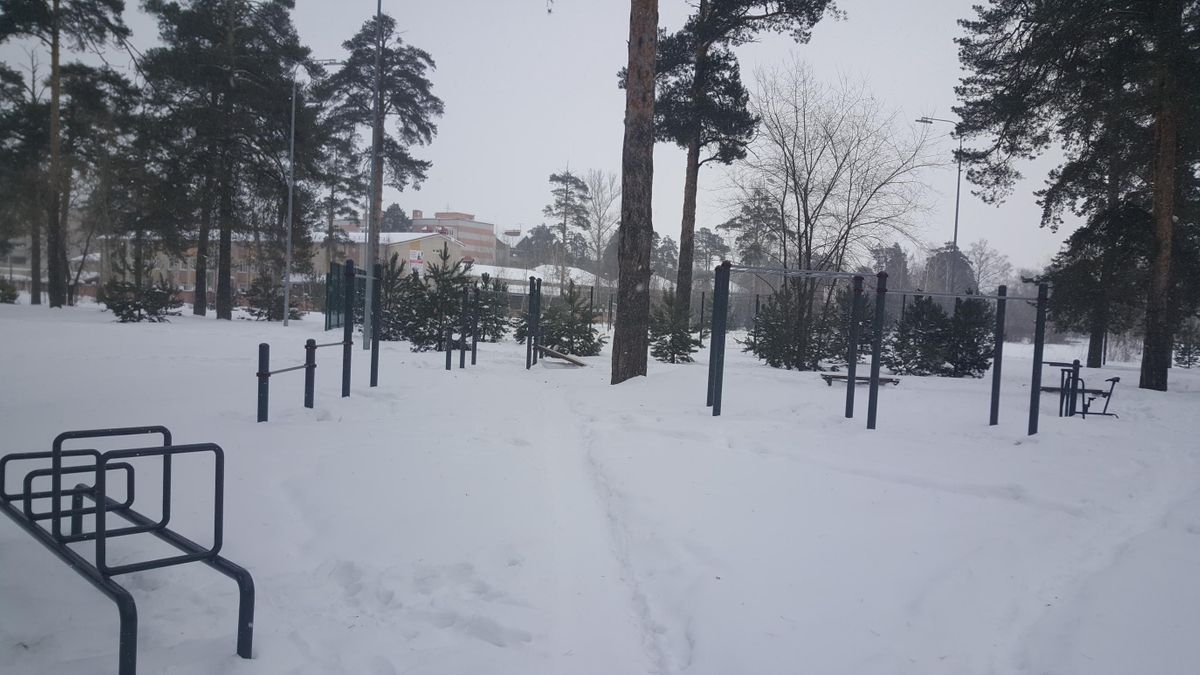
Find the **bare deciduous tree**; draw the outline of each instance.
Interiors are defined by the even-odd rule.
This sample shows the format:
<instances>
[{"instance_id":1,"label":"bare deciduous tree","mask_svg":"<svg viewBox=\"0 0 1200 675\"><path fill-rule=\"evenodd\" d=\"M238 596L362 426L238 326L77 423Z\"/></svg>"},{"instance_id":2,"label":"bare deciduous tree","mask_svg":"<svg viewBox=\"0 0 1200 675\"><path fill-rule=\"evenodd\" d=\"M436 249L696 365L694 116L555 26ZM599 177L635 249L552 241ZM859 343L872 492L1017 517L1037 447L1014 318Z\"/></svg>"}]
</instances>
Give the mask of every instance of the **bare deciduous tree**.
<instances>
[{"instance_id":1,"label":"bare deciduous tree","mask_svg":"<svg viewBox=\"0 0 1200 675\"><path fill-rule=\"evenodd\" d=\"M587 237L590 254L595 264L594 270L600 275L604 253L619 223L620 177L615 173L591 168L585 176L584 180L588 188L586 203L588 222Z\"/></svg>"},{"instance_id":2,"label":"bare deciduous tree","mask_svg":"<svg viewBox=\"0 0 1200 675\"><path fill-rule=\"evenodd\" d=\"M975 274L978 290L990 292L994 290L996 286L1003 283L1011 276L1012 266L1007 256L990 246L986 239L981 239L967 246L967 257Z\"/></svg>"}]
</instances>

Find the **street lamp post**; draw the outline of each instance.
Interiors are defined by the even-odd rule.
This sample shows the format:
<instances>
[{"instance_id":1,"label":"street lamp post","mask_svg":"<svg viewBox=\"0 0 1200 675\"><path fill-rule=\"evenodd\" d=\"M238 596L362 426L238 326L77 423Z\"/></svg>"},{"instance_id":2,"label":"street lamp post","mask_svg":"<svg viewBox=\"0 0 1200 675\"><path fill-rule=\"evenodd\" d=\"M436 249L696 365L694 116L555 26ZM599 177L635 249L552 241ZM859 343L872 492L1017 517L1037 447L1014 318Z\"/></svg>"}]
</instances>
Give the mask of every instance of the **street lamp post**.
<instances>
[{"instance_id":1,"label":"street lamp post","mask_svg":"<svg viewBox=\"0 0 1200 675\"><path fill-rule=\"evenodd\" d=\"M297 64L292 71L291 118L289 144L289 161L288 198L286 226L287 230L286 239L285 266L283 284L283 326L288 326L290 310L290 300L293 248L293 205L294 183L294 160L297 84L297 72L301 64ZM343 62L330 59L324 59L311 62L318 65L335 65Z\"/></svg>"},{"instance_id":2,"label":"street lamp post","mask_svg":"<svg viewBox=\"0 0 1200 675\"><path fill-rule=\"evenodd\" d=\"M958 133L959 123L955 121L946 119L924 116L914 121L924 124L932 124L936 122L951 124L955 126L955 135L958 136L959 144L957 159L957 170L956 193L952 246L952 251L957 252L958 248L957 243L959 227L959 213L961 189L962 167L962 158L963 140L962 135ZM947 276L951 274L947 269Z\"/></svg>"}]
</instances>

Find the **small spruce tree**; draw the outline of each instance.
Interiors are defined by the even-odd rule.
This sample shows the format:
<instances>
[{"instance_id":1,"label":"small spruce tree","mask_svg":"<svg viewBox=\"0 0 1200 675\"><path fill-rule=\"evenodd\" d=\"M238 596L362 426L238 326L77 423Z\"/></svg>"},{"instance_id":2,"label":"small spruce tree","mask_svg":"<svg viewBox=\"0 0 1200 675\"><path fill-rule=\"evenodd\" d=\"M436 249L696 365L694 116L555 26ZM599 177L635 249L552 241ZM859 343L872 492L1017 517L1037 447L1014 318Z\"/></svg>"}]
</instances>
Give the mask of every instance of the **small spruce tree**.
<instances>
[{"instance_id":1,"label":"small spruce tree","mask_svg":"<svg viewBox=\"0 0 1200 675\"><path fill-rule=\"evenodd\" d=\"M942 308L931 298L918 296L907 307L896 327L887 338L882 363L895 374L906 375L936 375L945 372L947 365L945 352L948 341L947 336L950 329L950 319Z\"/></svg>"},{"instance_id":2,"label":"small spruce tree","mask_svg":"<svg viewBox=\"0 0 1200 675\"><path fill-rule=\"evenodd\" d=\"M685 316L682 316L677 306L675 293L668 291L664 291L659 305L652 310L650 320L651 355L657 360L670 363L687 363L693 361L691 354L697 351L701 342L693 336Z\"/></svg>"},{"instance_id":3,"label":"small spruce tree","mask_svg":"<svg viewBox=\"0 0 1200 675\"><path fill-rule=\"evenodd\" d=\"M428 304L423 311L430 322L418 330L423 334L419 336L422 341L432 338L436 341L437 351L458 346L461 336L456 340L452 333L459 323L462 307L463 292L471 283L468 277L472 264L459 259L451 263L447 244L438 253L438 259L427 266L424 282L426 288ZM451 331L451 345L443 344L447 330Z\"/></svg>"},{"instance_id":4,"label":"small spruce tree","mask_svg":"<svg viewBox=\"0 0 1200 675\"><path fill-rule=\"evenodd\" d=\"M271 276L259 276L252 283L247 293L248 308L247 312L254 320L263 321L282 321L283 290L282 285ZM296 295L294 295L289 298L289 319L294 320L302 319L302 314L296 303Z\"/></svg>"},{"instance_id":5,"label":"small spruce tree","mask_svg":"<svg viewBox=\"0 0 1200 675\"><path fill-rule=\"evenodd\" d=\"M598 313L589 310L587 300L580 292L573 282L569 282L566 294L556 303L548 303L542 310L541 328L542 334L540 344L566 354L578 356L597 356L606 340L594 326Z\"/></svg>"},{"instance_id":6,"label":"small spruce tree","mask_svg":"<svg viewBox=\"0 0 1200 675\"><path fill-rule=\"evenodd\" d=\"M1193 318L1184 322L1176 334L1174 357L1175 364L1180 367L1189 368L1200 366L1200 319Z\"/></svg>"},{"instance_id":7,"label":"small spruce tree","mask_svg":"<svg viewBox=\"0 0 1200 675\"><path fill-rule=\"evenodd\" d=\"M0 304L16 304L18 297L18 292L15 286L6 279L0 278Z\"/></svg>"},{"instance_id":8,"label":"small spruce tree","mask_svg":"<svg viewBox=\"0 0 1200 675\"><path fill-rule=\"evenodd\" d=\"M946 367L941 374L953 377L967 377L978 378L983 376L989 368L994 349L994 313L989 302L979 299L957 300L955 311L949 321L944 352Z\"/></svg>"},{"instance_id":9,"label":"small spruce tree","mask_svg":"<svg viewBox=\"0 0 1200 675\"><path fill-rule=\"evenodd\" d=\"M510 312L508 302L508 284L499 279L490 278L488 274L482 274L479 288L478 325L480 340L488 342L497 342L503 339L507 332L510 324Z\"/></svg>"}]
</instances>

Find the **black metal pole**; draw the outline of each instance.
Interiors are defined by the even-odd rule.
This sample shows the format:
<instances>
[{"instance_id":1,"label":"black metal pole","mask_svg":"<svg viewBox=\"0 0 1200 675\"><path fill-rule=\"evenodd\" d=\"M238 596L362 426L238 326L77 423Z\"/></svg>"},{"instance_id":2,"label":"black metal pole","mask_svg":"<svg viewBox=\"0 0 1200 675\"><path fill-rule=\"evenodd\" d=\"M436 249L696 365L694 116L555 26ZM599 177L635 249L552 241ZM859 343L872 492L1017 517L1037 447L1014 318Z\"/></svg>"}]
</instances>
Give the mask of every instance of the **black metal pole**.
<instances>
[{"instance_id":1,"label":"black metal pole","mask_svg":"<svg viewBox=\"0 0 1200 675\"><path fill-rule=\"evenodd\" d=\"M381 319L381 281L382 265L375 262L373 271L374 277L371 327L371 338L370 387L376 387L378 383L379 343L379 335Z\"/></svg>"},{"instance_id":2,"label":"black metal pole","mask_svg":"<svg viewBox=\"0 0 1200 675\"><path fill-rule=\"evenodd\" d=\"M1079 365L1080 367L1079 358L1070 363L1070 399L1067 417L1075 417L1075 413L1079 411Z\"/></svg>"},{"instance_id":3,"label":"black metal pole","mask_svg":"<svg viewBox=\"0 0 1200 675\"><path fill-rule=\"evenodd\" d=\"M469 319L468 314L469 310L468 306L469 302L469 290L464 287L462 291L461 300L461 305L459 321L460 334L459 365L459 369L465 369L466 363L468 325Z\"/></svg>"},{"instance_id":4,"label":"black metal pole","mask_svg":"<svg viewBox=\"0 0 1200 675\"><path fill-rule=\"evenodd\" d=\"M705 320L705 304L706 298L705 293L703 290L701 293L700 305L699 328L699 348L703 348L703 328Z\"/></svg>"},{"instance_id":5,"label":"black metal pole","mask_svg":"<svg viewBox=\"0 0 1200 675\"><path fill-rule=\"evenodd\" d=\"M471 366L476 365L477 359L477 352L479 333L480 311L480 289L477 283L474 287L474 300L472 313L471 328L472 339L471 354Z\"/></svg>"},{"instance_id":6,"label":"black metal pole","mask_svg":"<svg viewBox=\"0 0 1200 675\"><path fill-rule=\"evenodd\" d=\"M857 276L852 279L853 285L852 289L847 356L847 385L845 411L845 418L853 418L854 412L856 377L860 334L860 328L863 298L863 277Z\"/></svg>"},{"instance_id":7,"label":"black metal pole","mask_svg":"<svg viewBox=\"0 0 1200 675\"><path fill-rule=\"evenodd\" d=\"M996 309L996 323L994 337L994 348L992 372L992 383L990 407L989 426L998 425L1001 385L1003 351L1005 335L1006 300L1004 298L1007 294L1007 285L1000 285L997 290L998 299Z\"/></svg>"},{"instance_id":8,"label":"black metal pole","mask_svg":"<svg viewBox=\"0 0 1200 675\"><path fill-rule=\"evenodd\" d=\"M529 276L529 292L526 301L526 371L533 367L533 299L534 277Z\"/></svg>"},{"instance_id":9,"label":"black metal pole","mask_svg":"<svg viewBox=\"0 0 1200 675\"><path fill-rule=\"evenodd\" d=\"M350 397L352 346L354 318L353 317L356 286L355 279L355 265L353 259L346 259L343 279L345 284L344 295L343 348L342 397Z\"/></svg>"},{"instance_id":10,"label":"black metal pole","mask_svg":"<svg viewBox=\"0 0 1200 675\"><path fill-rule=\"evenodd\" d=\"M316 363L315 358L317 349L315 339L309 338L305 344L305 371L304 394L304 407L312 409L314 406L315 374Z\"/></svg>"},{"instance_id":11,"label":"black metal pole","mask_svg":"<svg viewBox=\"0 0 1200 675\"><path fill-rule=\"evenodd\" d=\"M1035 327L1034 348L1032 372L1028 429L1028 435L1033 435L1038 432L1042 371L1042 363L1044 352L1046 314L1048 288L1045 283L1040 283L1038 288L1036 322Z\"/></svg>"},{"instance_id":12,"label":"black metal pole","mask_svg":"<svg viewBox=\"0 0 1200 675\"><path fill-rule=\"evenodd\" d=\"M755 293L755 300L754 315L756 318L759 313L760 309L760 295Z\"/></svg>"},{"instance_id":13,"label":"black metal pole","mask_svg":"<svg viewBox=\"0 0 1200 675\"><path fill-rule=\"evenodd\" d=\"M595 289L594 285L589 288L589 310L588 317L590 326L594 321L594 293Z\"/></svg>"},{"instance_id":14,"label":"black metal pole","mask_svg":"<svg viewBox=\"0 0 1200 675\"><path fill-rule=\"evenodd\" d=\"M533 341L533 363L536 365L539 361L539 348L541 344L541 327L540 323L542 311L542 279L538 278L535 285L534 304Z\"/></svg>"},{"instance_id":15,"label":"black metal pole","mask_svg":"<svg viewBox=\"0 0 1200 675\"><path fill-rule=\"evenodd\" d=\"M875 302L874 328L872 350L872 361L870 374L867 429L876 429L879 381L881 364L887 285L887 273L880 271L877 276L877 282Z\"/></svg>"},{"instance_id":16,"label":"black metal pole","mask_svg":"<svg viewBox=\"0 0 1200 675\"><path fill-rule=\"evenodd\" d=\"M445 368L447 371L452 370L453 349L452 346L453 328L450 319L444 319L443 330L443 346L445 354Z\"/></svg>"},{"instance_id":17,"label":"black metal pole","mask_svg":"<svg viewBox=\"0 0 1200 675\"><path fill-rule=\"evenodd\" d=\"M720 416L722 407L723 380L726 334L727 307L729 294L731 267L731 263L727 261L717 268L717 277L713 294L721 299L719 306L714 306L712 318L713 324L713 330L710 336L710 345L714 353L717 364L715 372L713 387L713 416Z\"/></svg>"},{"instance_id":18,"label":"black metal pole","mask_svg":"<svg viewBox=\"0 0 1200 675\"><path fill-rule=\"evenodd\" d=\"M257 422L268 422L269 374L270 346L266 343L260 343L258 347L257 396Z\"/></svg>"},{"instance_id":19,"label":"black metal pole","mask_svg":"<svg viewBox=\"0 0 1200 675\"><path fill-rule=\"evenodd\" d=\"M613 296L610 292L608 304L608 329L611 330L613 326Z\"/></svg>"}]
</instances>

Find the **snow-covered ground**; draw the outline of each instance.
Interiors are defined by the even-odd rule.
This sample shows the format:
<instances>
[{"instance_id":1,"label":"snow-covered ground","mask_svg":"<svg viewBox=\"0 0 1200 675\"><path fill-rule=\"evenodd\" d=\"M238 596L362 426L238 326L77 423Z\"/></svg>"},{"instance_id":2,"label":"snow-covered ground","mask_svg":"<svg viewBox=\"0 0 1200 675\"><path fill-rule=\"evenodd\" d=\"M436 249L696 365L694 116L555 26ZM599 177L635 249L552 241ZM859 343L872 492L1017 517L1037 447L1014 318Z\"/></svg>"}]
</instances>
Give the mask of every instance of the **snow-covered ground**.
<instances>
[{"instance_id":1,"label":"snow-covered ground","mask_svg":"<svg viewBox=\"0 0 1200 675\"><path fill-rule=\"evenodd\" d=\"M549 361L527 373L518 344L480 345L479 367L445 372L443 356L384 345L379 388L367 388L367 358L356 358L352 398L339 399L338 354L321 351L316 410L301 408L301 373L281 374L273 383L270 423L254 423L256 343L269 341L279 366L301 361L303 339L320 335L318 318L281 325L180 317L165 325L119 325L95 306L55 310L0 305L0 453L44 449L62 429L167 424L179 443L214 441L226 450L225 555L254 573L258 595L253 661L234 657L236 597L233 582L200 565L119 576L138 602L141 674L380 674L897 673L1194 674L1200 664L1200 373L1173 370L1171 394L1139 391L1134 366L1106 368L1088 383L1120 374L1112 418L1058 419L1052 396L1043 400L1042 434L1025 437L1030 364L1027 346L1008 346L1001 426L987 427L989 380L905 379L881 392L879 430L842 417L843 388L826 386L816 375L767 369L729 343L723 417L713 419L704 405L706 354L693 366L652 365L650 377L610 387L607 355L578 370ZM113 605L6 518L0 518L0 674L115 674L117 619ZM206 459L176 460L176 527L207 542L211 473ZM151 542L114 543L110 556L120 562L160 551ZM137 501L153 514L155 463L144 463Z\"/></svg>"}]
</instances>

